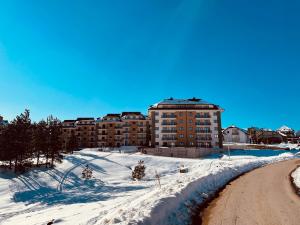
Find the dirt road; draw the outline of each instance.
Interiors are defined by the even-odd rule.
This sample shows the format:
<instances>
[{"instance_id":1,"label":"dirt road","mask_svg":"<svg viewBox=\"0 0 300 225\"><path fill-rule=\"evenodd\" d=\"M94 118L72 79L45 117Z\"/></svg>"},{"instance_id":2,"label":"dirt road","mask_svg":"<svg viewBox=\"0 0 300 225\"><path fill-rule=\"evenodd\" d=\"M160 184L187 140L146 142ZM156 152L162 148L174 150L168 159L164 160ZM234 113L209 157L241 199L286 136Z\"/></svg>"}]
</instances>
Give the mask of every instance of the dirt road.
<instances>
[{"instance_id":1,"label":"dirt road","mask_svg":"<svg viewBox=\"0 0 300 225\"><path fill-rule=\"evenodd\" d=\"M300 197L296 195L291 184L289 174L293 170L300 164L300 159L277 163L260 168L242 176L230 184L221 192L219 197L215 199L203 213L202 220L202 225L300 225Z\"/></svg>"}]
</instances>

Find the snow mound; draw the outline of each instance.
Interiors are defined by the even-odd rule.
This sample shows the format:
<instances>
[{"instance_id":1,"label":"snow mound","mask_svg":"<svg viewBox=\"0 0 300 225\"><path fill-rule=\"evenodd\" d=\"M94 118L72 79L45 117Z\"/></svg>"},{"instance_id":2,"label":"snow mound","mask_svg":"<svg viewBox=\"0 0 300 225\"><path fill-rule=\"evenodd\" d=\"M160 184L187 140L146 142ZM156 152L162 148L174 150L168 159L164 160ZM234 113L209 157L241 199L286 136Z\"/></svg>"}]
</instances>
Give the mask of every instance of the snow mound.
<instances>
[{"instance_id":1,"label":"snow mound","mask_svg":"<svg viewBox=\"0 0 300 225\"><path fill-rule=\"evenodd\" d=\"M292 174L292 176L294 183L298 188L300 191L300 167L297 167L299 168L295 170Z\"/></svg>"}]
</instances>

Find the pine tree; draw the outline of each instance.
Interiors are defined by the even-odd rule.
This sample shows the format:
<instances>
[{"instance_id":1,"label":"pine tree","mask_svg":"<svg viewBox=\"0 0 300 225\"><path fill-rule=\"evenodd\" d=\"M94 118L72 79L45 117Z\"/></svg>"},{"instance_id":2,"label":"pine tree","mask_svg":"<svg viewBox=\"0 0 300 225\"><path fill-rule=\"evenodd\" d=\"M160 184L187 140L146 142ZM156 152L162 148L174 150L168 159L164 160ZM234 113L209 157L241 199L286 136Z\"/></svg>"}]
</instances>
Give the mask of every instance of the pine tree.
<instances>
[{"instance_id":1,"label":"pine tree","mask_svg":"<svg viewBox=\"0 0 300 225\"><path fill-rule=\"evenodd\" d=\"M145 175L145 170L146 168L144 164L144 161L141 160L139 161L137 166L135 166L134 170L132 172L132 179L133 179L136 180L134 179L141 180Z\"/></svg>"},{"instance_id":2,"label":"pine tree","mask_svg":"<svg viewBox=\"0 0 300 225\"><path fill-rule=\"evenodd\" d=\"M72 133L70 138L67 144L67 151L72 153L73 155L74 150L78 149L79 146L77 137L76 136L74 133Z\"/></svg>"},{"instance_id":3,"label":"pine tree","mask_svg":"<svg viewBox=\"0 0 300 225\"><path fill-rule=\"evenodd\" d=\"M12 151L14 152L15 158L15 172L19 170L20 171L24 171L24 163L26 159L31 158L31 152L32 134L30 114L30 113L28 109L26 109L25 112L16 117L12 122L12 127L11 125L12 132L16 134L15 135L13 142Z\"/></svg>"},{"instance_id":4,"label":"pine tree","mask_svg":"<svg viewBox=\"0 0 300 225\"><path fill-rule=\"evenodd\" d=\"M91 179L92 177L92 170L87 164L86 166L82 172L82 178L87 179Z\"/></svg>"},{"instance_id":5,"label":"pine tree","mask_svg":"<svg viewBox=\"0 0 300 225\"><path fill-rule=\"evenodd\" d=\"M37 159L36 165L39 166L39 161L41 156L44 152L45 149L47 149L48 140L47 123L43 120L42 120L38 123L33 125L33 146L34 152L33 157L34 155Z\"/></svg>"},{"instance_id":6,"label":"pine tree","mask_svg":"<svg viewBox=\"0 0 300 225\"><path fill-rule=\"evenodd\" d=\"M54 161L57 160L58 162L61 158L60 152L62 151L62 142L61 137L62 131L62 127L61 123L58 119L53 117L54 116L49 116L47 120L48 124L49 140L49 151L51 159L51 167L55 166L54 165Z\"/></svg>"}]
</instances>

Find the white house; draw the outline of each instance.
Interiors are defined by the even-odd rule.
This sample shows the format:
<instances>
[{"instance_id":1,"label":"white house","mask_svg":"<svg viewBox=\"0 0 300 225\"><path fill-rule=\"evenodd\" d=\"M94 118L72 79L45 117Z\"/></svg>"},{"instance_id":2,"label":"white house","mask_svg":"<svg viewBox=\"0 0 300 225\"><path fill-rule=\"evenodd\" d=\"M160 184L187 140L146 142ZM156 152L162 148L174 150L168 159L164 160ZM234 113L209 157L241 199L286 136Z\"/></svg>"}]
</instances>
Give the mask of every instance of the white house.
<instances>
[{"instance_id":1,"label":"white house","mask_svg":"<svg viewBox=\"0 0 300 225\"><path fill-rule=\"evenodd\" d=\"M223 130L223 134L224 142L244 143L249 143L250 141L250 139L247 131L243 129L239 128L235 126L229 126L229 127Z\"/></svg>"}]
</instances>

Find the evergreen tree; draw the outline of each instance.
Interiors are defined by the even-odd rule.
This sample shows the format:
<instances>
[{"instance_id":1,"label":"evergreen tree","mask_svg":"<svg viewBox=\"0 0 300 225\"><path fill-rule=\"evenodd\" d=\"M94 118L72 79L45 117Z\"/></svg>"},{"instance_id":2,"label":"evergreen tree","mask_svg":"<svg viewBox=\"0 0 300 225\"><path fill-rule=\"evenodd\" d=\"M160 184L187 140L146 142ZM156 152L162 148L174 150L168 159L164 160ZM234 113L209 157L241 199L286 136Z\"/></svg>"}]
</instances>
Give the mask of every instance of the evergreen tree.
<instances>
[{"instance_id":1,"label":"evergreen tree","mask_svg":"<svg viewBox=\"0 0 300 225\"><path fill-rule=\"evenodd\" d=\"M15 154L15 171L19 171L17 170L23 171L24 169L24 162L29 158L31 158L31 153L32 133L31 124L30 113L28 109L26 109L25 112L16 117L12 122L12 124L11 128L13 133L15 133L15 136L13 141L14 143L12 147L14 149L12 149Z\"/></svg>"},{"instance_id":2,"label":"evergreen tree","mask_svg":"<svg viewBox=\"0 0 300 225\"><path fill-rule=\"evenodd\" d=\"M132 179L134 179L141 180L145 175L145 170L146 168L144 164L144 161L141 160L139 161L137 166L135 166L134 170L132 172Z\"/></svg>"},{"instance_id":3,"label":"evergreen tree","mask_svg":"<svg viewBox=\"0 0 300 225\"><path fill-rule=\"evenodd\" d=\"M67 144L67 151L72 153L73 155L74 150L78 149L79 145L78 140L75 134L73 133L72 133L70 138Z\"/></svg>"},{"instance_id":4,"label":"evergreen tree","mask_svg":"<svg viewBox=\"0 0 300 225\"><path fill-rule=\"evenodd\" d=\"M48 148L48 136L47 123L43 120L42 120L38 123L33 125L33 142L34 154L33 154L36 158L37 160L36 165L39 166L39 162L41 155L46 151L44 150Z\"/></svg>"},{"instance_id":5,"label":"evergreen tree","mask_svg":"<svg viewBox=\"0 0 300 225\"><path fill-rule=\"evenodd\" d=\"M49 151L51 159L51 167L55 166L54 165L54 161L57 160L58 162L61 158L60 152L62 151L62 142L61 138L62 132L62 127L61 123L57 118L53 118L53 116L49 116L47 120L48 122L49 140Z\"/></svg>"}]
</instances>

